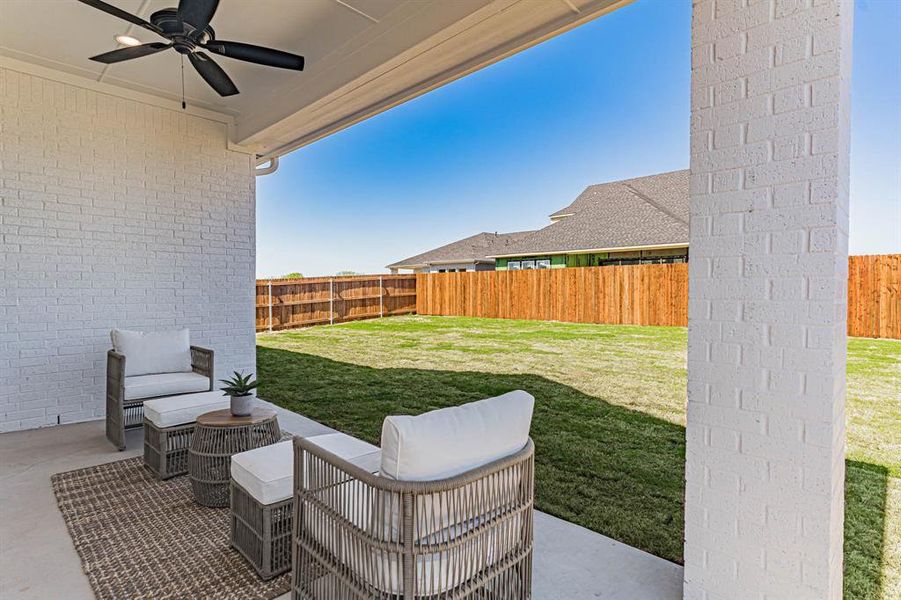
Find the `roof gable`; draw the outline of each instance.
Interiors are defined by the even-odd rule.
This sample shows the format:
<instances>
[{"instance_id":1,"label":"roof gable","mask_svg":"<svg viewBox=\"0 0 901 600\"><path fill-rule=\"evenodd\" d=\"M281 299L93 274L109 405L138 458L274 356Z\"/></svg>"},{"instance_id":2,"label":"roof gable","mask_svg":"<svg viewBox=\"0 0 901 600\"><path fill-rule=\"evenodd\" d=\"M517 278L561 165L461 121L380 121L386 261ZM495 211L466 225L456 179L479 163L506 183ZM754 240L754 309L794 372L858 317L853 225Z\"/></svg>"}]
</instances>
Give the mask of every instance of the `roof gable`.
<instances>
[{"instance_id":1,"label":"roof gable","mask_svg":"<svg viewBox=\"0 0 901 600\"><path fill-rule=\"evenodd\" d=\"M509 246L506 251L495 256L523 255L556 252L597 250L617 248L688 244L689 192L688 188L689 170L684 170L589 186L569 206L556 212L552 216L571 215L560 219Z\"/></svg>"},{"instance_id":2,"label":"roof gable","mask_svg":"<svg viewBox=\"0 0 901 600\"><path fill-rule=\"evenodd\" d=\"M569 205L556 211L550 215L551 218L572 215L587 207L594 205L615 194L618 189L625 186L631 188L654 198L672 210L684 212L681 216L687 221L688 215L687 189L689 172L687 169L616 181L590 185Z\"/></svg>"}]
</instances>

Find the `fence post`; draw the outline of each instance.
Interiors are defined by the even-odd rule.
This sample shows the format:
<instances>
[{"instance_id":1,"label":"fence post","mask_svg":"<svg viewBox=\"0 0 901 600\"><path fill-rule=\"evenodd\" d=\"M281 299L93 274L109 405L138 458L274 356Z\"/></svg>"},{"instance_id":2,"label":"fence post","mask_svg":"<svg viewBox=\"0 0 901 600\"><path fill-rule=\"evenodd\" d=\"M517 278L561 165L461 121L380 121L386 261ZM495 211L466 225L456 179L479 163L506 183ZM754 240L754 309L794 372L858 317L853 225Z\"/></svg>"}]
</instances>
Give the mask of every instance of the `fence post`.
<instances>
[{"instance_id":1,"label":"fence post","mask_svg":"<svg viewBox=\"0 0 901 600\"><path fill-rule=\"evenodd\" d=\"M379 288L380 292L379 299L380 317L384 317L384 313L383 298L384 296L383 279L381 275L379 277Z\"/></svg>"},{"instance_id":2,"label":"fence post","mask_svg":"<svg viewBox=\"0 0 901 600\"><path fill-rule=\"evenodd\" d=\"M329 283L330 284L329 289L330 294L329 303L329 308L330 316L329 323L332 324L334 323L334 278L330 278Z\"/></svg>"},{"instance_id":3,"label":"fence post","mask_svg":"<svg viewBox=\"0 0 901 600\"><path fill-rule=\"evenodd\" d=\"M273 332L273 312L272 281L270 278L268 285L268 295L269 299L268 306L268 326L269 332Z\"/></svg>"}]
</instances>

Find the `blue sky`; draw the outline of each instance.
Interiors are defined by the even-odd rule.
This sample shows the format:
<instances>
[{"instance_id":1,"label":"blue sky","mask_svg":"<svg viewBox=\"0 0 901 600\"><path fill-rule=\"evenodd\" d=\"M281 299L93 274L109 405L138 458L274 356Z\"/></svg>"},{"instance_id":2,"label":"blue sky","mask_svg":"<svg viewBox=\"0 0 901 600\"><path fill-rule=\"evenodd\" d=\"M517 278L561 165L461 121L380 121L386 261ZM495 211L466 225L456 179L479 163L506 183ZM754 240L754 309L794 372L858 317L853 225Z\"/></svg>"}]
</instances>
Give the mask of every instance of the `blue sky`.
<instances>
[{"instance_id":1,"label":"blue sky","mask_svg":"<svg viewBox=\"0 0 901 600\"><path fill-rule=\"evenodd\" d=\"M299 271L307 275L328 275L339 271L382 272L387 263L481 231L512 231L542 227L548 223L547 215L572 201L589 184L688 167L689 154L690 6L689 1L641 0L629 6L282 158L278 172L257 179L257 273L262 277ZM855 21L852 133L851 250L853 254L901 252L901 35L901 3L894 0L858 0Z\"/></svg>"}]
</instances>

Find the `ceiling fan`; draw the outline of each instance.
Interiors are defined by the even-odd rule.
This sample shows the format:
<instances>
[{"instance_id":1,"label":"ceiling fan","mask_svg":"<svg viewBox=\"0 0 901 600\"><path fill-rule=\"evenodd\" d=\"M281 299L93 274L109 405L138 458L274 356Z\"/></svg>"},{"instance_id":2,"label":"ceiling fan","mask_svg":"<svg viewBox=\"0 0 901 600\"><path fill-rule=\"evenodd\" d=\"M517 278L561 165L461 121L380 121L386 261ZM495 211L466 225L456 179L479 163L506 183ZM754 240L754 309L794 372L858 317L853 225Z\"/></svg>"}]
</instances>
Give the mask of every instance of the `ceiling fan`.
<instances>
[{"instance_id":1,"label":"ceiling fan","mask_svg":"<svg viewBox=\"0 0 901 600\"><path fill-rule=\"evenodd\" d=\"M186 56L203 79L221 96L231 96L240 92L222 68L203 50L231 58L268 66L301 71L304 66L304 57L286 52L239 42L217 40L210 24L218 6L219 0L180 0L177 8L168 8L154 12L147 21L100 0L78 0L83 3L153 32L169 40L169 43L157 42L122 48L90 57L94 61L109 64L146 56L171 48Z\"/></svg>"}]
</instances>

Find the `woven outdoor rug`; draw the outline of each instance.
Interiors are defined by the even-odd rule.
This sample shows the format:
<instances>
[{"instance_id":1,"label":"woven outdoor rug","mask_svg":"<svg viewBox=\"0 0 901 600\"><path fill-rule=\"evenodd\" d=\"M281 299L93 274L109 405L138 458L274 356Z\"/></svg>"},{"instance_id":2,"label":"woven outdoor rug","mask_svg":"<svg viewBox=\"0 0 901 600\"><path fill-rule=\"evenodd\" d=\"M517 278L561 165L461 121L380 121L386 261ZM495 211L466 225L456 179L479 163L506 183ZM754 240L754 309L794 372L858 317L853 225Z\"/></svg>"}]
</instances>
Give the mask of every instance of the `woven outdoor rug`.
<instances>
[{"instance_id":1,"label":"woven outdoor rug","mask_svg":"<svg viewBox=\"0 0 901 600\"><path fill-rule=\"evenodd\" d=\"M203 507L194 502L189 479L184 475L160 482L142 464L142 458L134 458L54 475L50 478L59 506L96 597L101 600L198 598L268 600L289 591L290 574L285 574L264 583L248 563L229 544L229 510Z\"/></svg>"}]
</instances>

